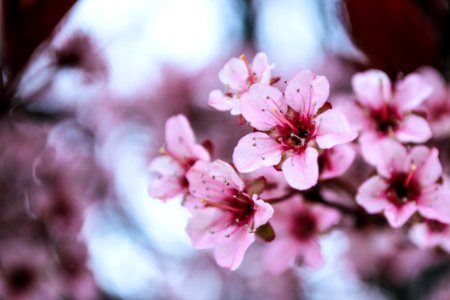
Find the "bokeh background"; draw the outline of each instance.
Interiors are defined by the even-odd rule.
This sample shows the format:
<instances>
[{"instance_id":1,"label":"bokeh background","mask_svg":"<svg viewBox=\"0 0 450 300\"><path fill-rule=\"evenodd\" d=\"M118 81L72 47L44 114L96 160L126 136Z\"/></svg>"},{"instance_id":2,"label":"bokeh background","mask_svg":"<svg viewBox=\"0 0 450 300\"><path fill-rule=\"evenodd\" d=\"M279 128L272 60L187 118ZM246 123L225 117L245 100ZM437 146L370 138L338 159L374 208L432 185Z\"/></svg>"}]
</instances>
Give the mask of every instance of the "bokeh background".
<instances>
[{"instance_id":1,"label":"bokeh background","mask_svg":"<svg viewBox=\"0 0 450 300\"><path fill-rule=\"evenodd\" d=\"M176 199L164 203L148 196L148 165L163 144L164 121L171 116L182 112L188 116L200 141L207 139L213 141L215 157L229 160L234 146L246 129L226 113L217 112L207 105L209 91L221 87L217 73L229 58L244 53L250 60L256 52L264 51L275 66L274 74L285 79L306 68L327 76L331 84L331 94L337 96L350 91L350 78L355 72L370 68L381 68L394 79L425 65L433 66L447 77L449 69L450 5L449 0L281 0L128 0L2 0L0 97L0 299L354 299L450 299L444 287L449 280L449 260L445 255L438 258L409 246L394 232L364 232L337 230L322 239L327 264L320 270L295 269L277 277L268 274L259 262L258 245L251 248L242 266L235 273L219 269L208 251L194 251L184 230L189 215Z\"/></svg>"}]
</instances>

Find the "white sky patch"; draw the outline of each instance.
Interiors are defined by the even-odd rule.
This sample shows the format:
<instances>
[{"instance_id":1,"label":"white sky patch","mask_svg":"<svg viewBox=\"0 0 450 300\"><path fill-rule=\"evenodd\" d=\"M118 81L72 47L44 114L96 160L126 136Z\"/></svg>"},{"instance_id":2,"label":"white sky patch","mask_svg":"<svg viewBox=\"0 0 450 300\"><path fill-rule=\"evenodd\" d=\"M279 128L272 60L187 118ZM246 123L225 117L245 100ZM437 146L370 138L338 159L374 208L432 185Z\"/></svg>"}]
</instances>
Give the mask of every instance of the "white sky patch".
<instances>
[{"instance_id":1,"label":"white sky patch","mask_svg":"<svg viewBox=\"0 0 450 300\"><path fill-rule=\"evenodd\" d=\"M258 35L260 43L260 48L266 50L272 61L276 62L277 67L290 73L298 70L299 66L304 67L310 67L319 62L322 58L323 54L321 42L324 34L324 29L321 23L316 0L305 0L301 1L295 0L278 1L262 0L260 2L261 7L260 14Z\"/></svg>"}]
</instances>

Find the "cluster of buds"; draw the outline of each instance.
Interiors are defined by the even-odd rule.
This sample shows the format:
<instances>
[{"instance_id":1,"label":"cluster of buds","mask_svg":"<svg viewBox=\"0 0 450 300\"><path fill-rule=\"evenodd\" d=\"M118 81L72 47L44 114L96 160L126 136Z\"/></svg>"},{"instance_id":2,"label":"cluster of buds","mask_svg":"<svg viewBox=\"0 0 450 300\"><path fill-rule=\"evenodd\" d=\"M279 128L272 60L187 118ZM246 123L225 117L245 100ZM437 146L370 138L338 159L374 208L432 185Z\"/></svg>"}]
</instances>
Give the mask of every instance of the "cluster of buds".
<instances>
[{"instance_id":1,"label":"cluster of buds","mask_svg":"<svg viewBox=\"0 0 450 300\"><path fill-rule=\"evenodd\" d=\"M319 237L337 226L359 227L362 219L366 223L381 219L370 216L375 214L384 215L385 225L393 228L404 227L411 241L421 248L440 247L450 251L450 189L438 156L438 148L429 146L433 137L445 135L445 126L435 124L443 119L436 106L448 109L449 100L444 80L432 70L424 69L401 79L392 88L390 79L382 71L371 70L353 75L352 83L354 94L339 103L329 101L329 82L325 77L304 69L284 83L271 74L274 67L263 53L258 53L250 65L244 56L230 59L219 72L219 78L225 87L225 91L215 90L210 93L209 104L218 110L227 111L251 128L251 132L241 138L234 149L230 164L220 159L212 160L209 143L198 144L187 118L182 115L171 117L166 124L166 146L160 150L161 155L151 161L149 194L164 201L178 197L184 198L182 204L192 213L186 229L194 247L200 249L213 248L216 261L220 266L235 270L242 262L245 253L257 236L268 243L263 249L264 263L269 271L278 275L297 263L313 268L321 266L323 262ZM362 160L365 169L373 169L369 177L361 185L361 178L352 178L347 171L353 166L360 167ZM345 192L351 200L347 204L328 197L335 192ZM345 217L354 222L342 222Z\"/></svg>"}]
</instances>

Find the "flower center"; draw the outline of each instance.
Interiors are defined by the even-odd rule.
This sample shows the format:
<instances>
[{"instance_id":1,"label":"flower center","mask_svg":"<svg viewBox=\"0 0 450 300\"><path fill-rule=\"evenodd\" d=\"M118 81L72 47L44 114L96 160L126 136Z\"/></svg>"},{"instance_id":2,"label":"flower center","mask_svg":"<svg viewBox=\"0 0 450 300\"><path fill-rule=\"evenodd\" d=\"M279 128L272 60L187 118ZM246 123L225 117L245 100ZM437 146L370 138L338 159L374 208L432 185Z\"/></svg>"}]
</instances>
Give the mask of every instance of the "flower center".
<instances>
[{"instance_id":1,"label":"flower center","mask_svg":"<svg viewBox=\"0 0 450 300\"><path fill-rule=\"evenodd\" d=\"M293 223L292 232L296 238L303 241L308 239L313 236L316 232L317 228L317 224L316 220L312 214L307 211L300 211L300 212L296 214L295 218Z\"/></svg>"},{"instance_id":2,"label":"flower center","mask_svg":"<svg viewBox=\"0 0 450 300\"><path fill-rule=\"evenodd\" d=\"M401 116L400 115L395 108L387 104L385 104L382 108L371 112L371 116L374 120L376 124L377 130L382 133L387 133L398 128L398 126L401 120Z\"/></svg>"},{"instance_id":3,"label":"flower center","mask_svg":"<svg viewBox=\"0 0 450 300\"><path fill-rule=\"evenodd\" d=\"M252 218L255 212L255 208L250 196L244 193L237 191L232 197L220 202L204 199L201 200L206 206L210 207L214 207L221 210L229 212L231 216L232 223L236 223L239 225L248 224Z\"/></svg>"},{"instance_id":4,"label":"flower center","mask_svg":"<svg viewBox=\"0 0 450 300\"><path fill-rule=\"evenodd\" d=\"M269 135L273 138L279 143L285 146L286 150L292 149L297 150L301 148L304 148L313 137L315 133L315 125L313 121L311 116L307 115L301 115L297 112L291 109L289 109L285 116L286 122L286 126L278 126L269 132Z\"/></svg>"},{"instance_id":5,"label":"flower center","mask_svg":"<svg viewBox=\"0 0 450 300\"><path fill-rule=\"evenodd\" d=\"M35 275L33 269L30 268L24 265L23 266L19 266L17 267L13 270L12 271L8 277L8 282L10 287L12 291L17 292L22 292L27 290L33 286L35 279Z\"/></svg>"},{"instance_id":6,"label":"flower center","mask_svg":"<svg viewBox=\"0 0 450 300\"><path fill-rule=\"evenodd\" d=\"M408 173L404 172L393 175L390 181L390 184L387 191L387 197L390 202L398 206L401 206L407 202L416 200L420 196L421 188L416 179L414 175L416 169L415 165L411 165L410 171Z\"/></svg>"}]
</instances>

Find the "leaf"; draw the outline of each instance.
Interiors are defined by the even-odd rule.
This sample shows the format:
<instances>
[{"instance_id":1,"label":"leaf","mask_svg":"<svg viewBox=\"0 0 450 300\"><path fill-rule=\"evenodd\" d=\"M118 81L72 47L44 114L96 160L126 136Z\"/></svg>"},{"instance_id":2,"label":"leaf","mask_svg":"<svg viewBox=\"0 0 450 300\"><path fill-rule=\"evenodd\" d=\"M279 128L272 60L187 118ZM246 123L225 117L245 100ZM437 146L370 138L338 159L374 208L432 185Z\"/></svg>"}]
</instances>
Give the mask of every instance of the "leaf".
<instances>
[{"instance_id":1,"label":"leaf","mask_svg":"<svg viewBox=\"0 0 450 300\"><path fill-rule=\"evenodd\" d=\"M273 228L270 223L265 223L267 224L262 225L256 229L256 235L262 239L267 242L270 242L274 240L276 236L274 231Z\"/></svg>"}]
</instances>

